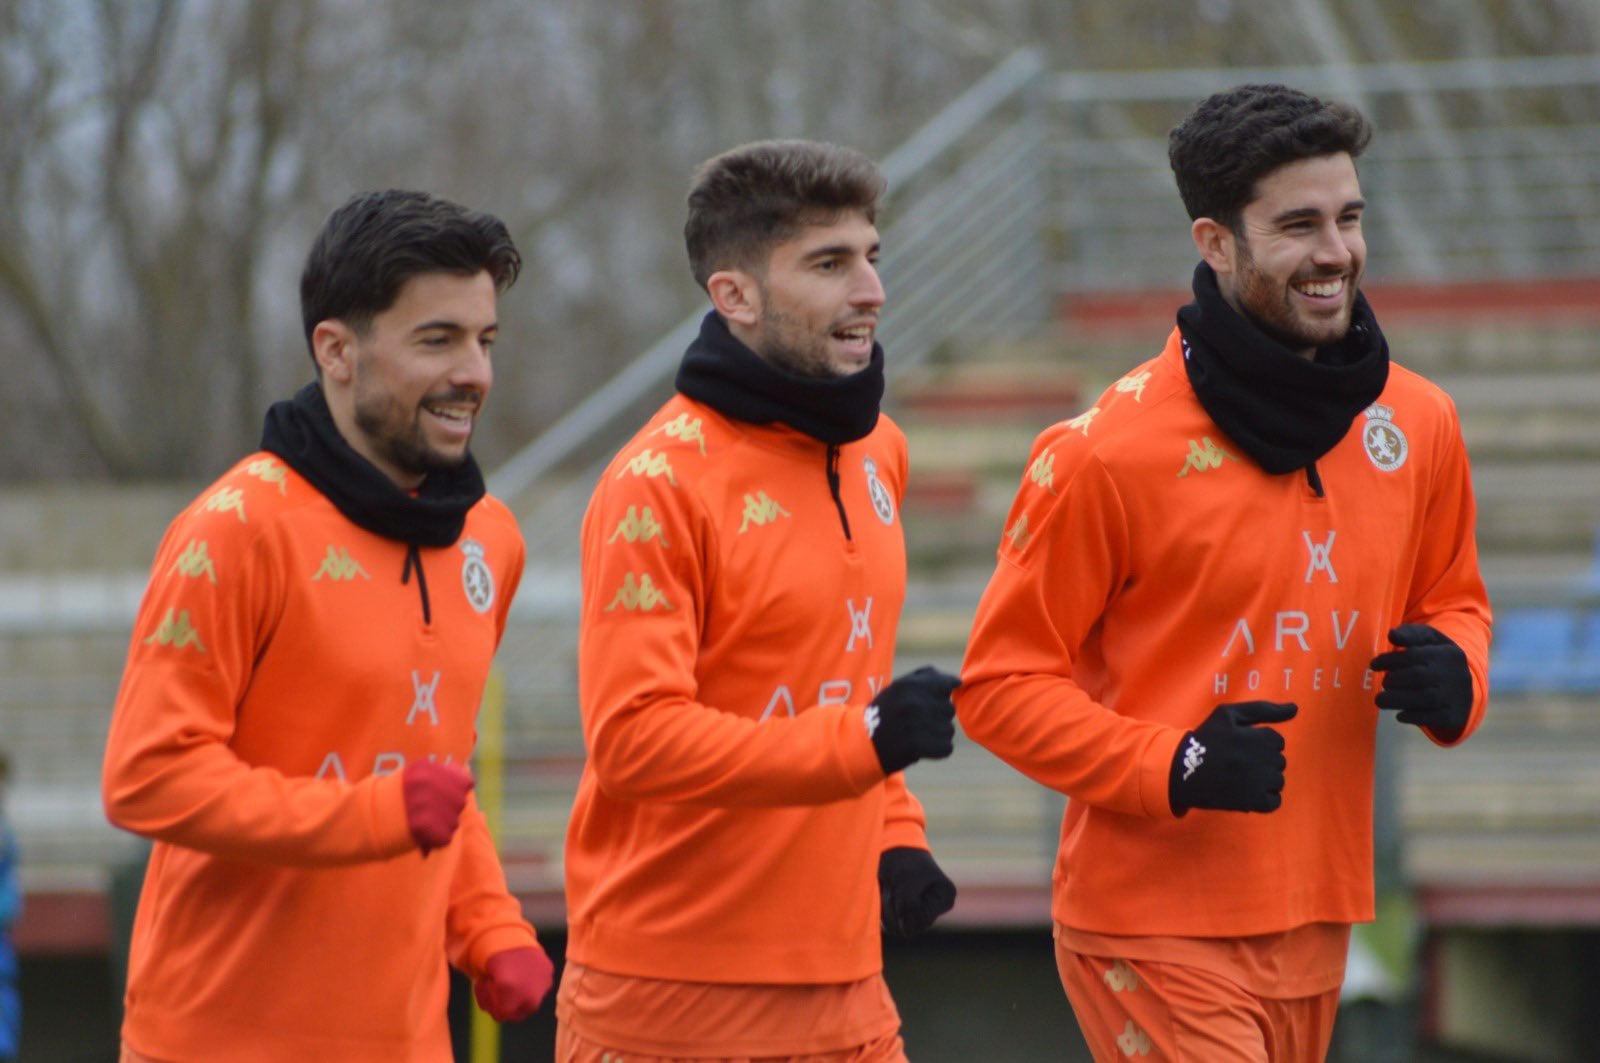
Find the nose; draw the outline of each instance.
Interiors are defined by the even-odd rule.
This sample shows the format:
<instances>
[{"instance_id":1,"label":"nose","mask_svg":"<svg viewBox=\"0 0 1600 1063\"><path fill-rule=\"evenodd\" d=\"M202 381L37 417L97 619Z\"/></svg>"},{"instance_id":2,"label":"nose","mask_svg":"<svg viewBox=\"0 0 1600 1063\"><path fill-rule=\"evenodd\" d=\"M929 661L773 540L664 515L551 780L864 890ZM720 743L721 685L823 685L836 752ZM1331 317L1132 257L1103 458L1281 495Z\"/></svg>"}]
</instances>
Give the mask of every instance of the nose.
<instances>
[{"instance_id":1,"label":"nose","mask_svg":"<svg viewBox=\"0 0 1600 1063\"><path fill-rule=\"evenodd\" d=\"M1323 228L1313 250L1313 260L1318 266L1326 268L1343 269L1353 261L1362 245L1362 240L1359 228L1345 228L1333 221Z\"/></svg>"},{"instance_id":2,"label":"nose","mask_svg":"<svg viewBox=\"0 0 1600 1063\"><path fill-rule=\"evenodd\" d=\"M490 343L481 339L468 339L462 343L459 355L453 362L450 382L454 388L475 390L486 395L493 383L493 366Z\"/></svg>"},{"instance_id":3,"label":"nose","mask_svg":"<svg viewBox=\"0 0 1600 1063\"><path fill-rule=\"evenodd\" d=\"M876 265L870 261L863 260L852 290L851 305L858 308L877 308L882 306L887 298Z\"/></svg>"}]
</instances>

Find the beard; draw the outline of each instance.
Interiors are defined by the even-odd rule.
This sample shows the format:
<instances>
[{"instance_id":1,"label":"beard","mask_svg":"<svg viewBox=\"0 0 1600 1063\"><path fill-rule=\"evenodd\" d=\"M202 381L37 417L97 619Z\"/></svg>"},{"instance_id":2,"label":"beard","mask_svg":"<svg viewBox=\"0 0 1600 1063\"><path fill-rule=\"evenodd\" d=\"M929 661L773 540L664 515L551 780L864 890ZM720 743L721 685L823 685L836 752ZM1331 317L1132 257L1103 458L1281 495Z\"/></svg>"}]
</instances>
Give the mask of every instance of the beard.
<instances>
[{"instance_id":1,"label":"beard","mask_svg":"<svg viewBox=\"0 0 1600 1063\"><path fill-rule=\"evenodd\" d=\"M440 450L429 443L423 428L420 408L407 408L385 392L363 392L357 391L354 415L356 427L365 435L370 446L392 465L409 474L424 476L431 472L453 469L465 462L468 451L464 446L458 453Z\"/></svg>"},{"instance_id":2,"label":"beard","mask_svg":"<svg viewBox=\"0 0 1600 1063\"><path fill-rule=\"evenodd\" d=\"M1344 305L1334 317L1312 317L1292 306L1292 289L1287 280L1280 282L1258 267L1245 240L1238 240L1238 254L1236 295L1241 312L1269 338L1294 352L1313 350L1340 341L1350 328L1360 273L1341 272L1322 278L1330 280L1340 277L1345 278Z\"/></svg>"}]
</instances>

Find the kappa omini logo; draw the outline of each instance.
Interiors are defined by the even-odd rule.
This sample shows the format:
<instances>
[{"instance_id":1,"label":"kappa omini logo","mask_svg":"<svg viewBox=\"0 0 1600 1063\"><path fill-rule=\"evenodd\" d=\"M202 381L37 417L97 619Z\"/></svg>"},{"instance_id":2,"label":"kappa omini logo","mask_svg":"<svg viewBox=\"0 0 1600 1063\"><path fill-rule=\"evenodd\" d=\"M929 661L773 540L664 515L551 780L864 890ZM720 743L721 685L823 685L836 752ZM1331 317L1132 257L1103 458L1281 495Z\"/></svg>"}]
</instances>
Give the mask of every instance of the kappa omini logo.
<instances>
[{"instance_id":1,"label":"kappa omini logo","mask_svg":"<svg viewBox=\"0 0 1600 1063\"><path fill-rule=\"evenodd\" d=\"M1405 463L1408 455L1408 441L1403 431L1393 422L1394 409L1382 404L1374 404L1365 411L1367 420L1362 432L1363 447L1372 463L1381 471L1390 472L1397 470Z\"/></svg>"},{"instance_id":2,"label":"kappa omini logo","mask_svg":"<svg viewBox=\"0 0 1600 1063\"><path fill-rule=\"evenodd\" d=\"M199 653L207 653L206 649L190 619L188 610L178 610L168 608L152 634L143 641L145 645L158 645L181 649L193 646Z\"/></svg>"},{"instance_id":3,"label":"kappa omini logo","mask_svg":"<svg viewBox=\"0 0 1600 1063\"><path fill-rule=\"evenodd\" d=\"M1188 451L1184 464L1176 475L1183 478L1191 471L1203 472L1217 469L1226 461L1237 461L1236 457L1214 442L1208 435L1197 441L1192 439L1188 441Z\"/></svg>"},{"instance_id":4,"label":"kappa omini logo","mask_svg":"<svg viewBox=\"0 0 1600 1063\"><path fill-rule=\"evenodd\" d=\"M460 548L465 556L461 572L463 588L469 603L476 612L485 613L492 607L495 599L495 585L492 572L485 560L485 547L479 542L469 537L461 541Z\"/></svg>"},{"instance_id":5,"label":"kappa omini logo","mask_svg":"<svg viewBox=\"0 0 1600 1063\"><path fill-rule=\"evenodd\" d=\"M1090 426L1100 413L1100 407L1096 406L1066 422L1067 427L1078 431L1086 437Z\"/></svg>"},{"instance_id":6,"label":"kappa omini logo","mask_svg":"<svg viewBox=\"0 0 1600 1063\"><path fill-rule=\"evenodd\" d=\"M205 578L214 584L218 581L214 564L208 552L207 541L191 539L174 563L171 571L188 578Z\"/></svg>"},{"instance_id":7,"label":"kappa omini logo","mask_svg":"<svg viewBox=\"0 0 1600 1063\"><path fill-rule=\"evenodd\" d=\"M1029 523L1028 514L1023 513L1010 529L1006 530L1003 537L1011 542L1013 549L1020 550L1024 548L1030 540Z\"/></svg>"},{"instance_id":8,"label":"kappa omini logo","mask_svg":"<svg viewBox=\"0 0 1600 1063\"><path fill-rule=\"evenodd\" d=\"M657 521L650 506L640 507L630 504L607 543L614 543L620 537L629 543L642 543L654 538L659 540L663 546L667 546L662 525Z\"/></svg>"},{"instance_id":9,"label":"kappa omini logo","mask_svg":"<svg viewBox=\"0 0 1600 1063\"><path fill-rule=\"evenodd\" d=\"M629 460L617 473L617 478L630 473L635 477L648 478L665 477L670 485L677 486L673 469L666 455L646 448Z\"/></svg>"},{"instance_id":10,"label":"kappa omini logo","mask_svg":"<svg viewBox=\"0 0 1600 1063\"><path fill-rule=\"evenodd\" d=\"M212 512L232 512L236 514L241 523L246 521L243 500L243 491L237 488L221 487L206 499L201 508L205 511Z\"/></svg>"},{"instance_id":11,"label":"kappa omini logo","mask_svg":"<svg viewBox=\"0 0 1600 1063\"><path fill-rule=\"evenodd\" d=\"M697 444L701 455L705 455L706 451L705 437L703 433L703 422L701 418L693 417L686 413L680 413L677 417L660 426L649 434L653 435L659 433L686 442L692 442Z\"/></svg>"},{"instance_id":12,"label":"kappa omini logo","mask_svg":"<svg viewBox=\"0 0 1600 1063\"><path fill-rule=\"evenodd\" d=\"M1031 464L1027 472L1027 479L1036 485L1044 488L1055 495L1053 471L1054 459L1054 454L1047 450L1036 458Z\"/></svg>"},{"instance_id":13,"label":"kappa omini logo","mask_svg":"<svg viewBox=\"0 0 1600 1063\"><path fill-rule=\"evenodd\" d=\"M656 588L649 574L640 574L636 577L634 573L629 572L624 575L622 584L615 593L612 601L606 606L605 611L610 612L620 608L629 611L647 612L658 607L671 612L673 607L664 594Z\"/></svg>"},{"instance_id":14,"label":"kappa omini logo","mask_svg":"<svg viewBox=\"0 0 1600 1063\"><path fill-rule=\"evenodd\" d=\"M287 467L273 458L262 458L252 462L244 468L246 473L259 479L263 482L277 487L280 494L287 494L286 483Z\"/></svg>"},{"instance_id":15,"label":"kappa omini logo","mask_svg":"<svg viewBox=\"0 0 1600 1063\"><path fill-rule=\"evenodd\" d=\"M1119 1048L1125 1057L1131 1058L1135 1056L1147 1056L1154 1050L1154 1045L1150 1037L1130 1019L1127 1022L1124 1030L1116 1039Z\"/></svg>"},{"instance_id":16,"label":"kappa omini logo","mask_svg":"<svg viewBox=\"0 0 1600 1063\"><path fill-rule=\"evenodd\" d=\"M867 487L874 511L880 520L886 525L890 525L894 522L895 510L893 499L887 488L877 476L877 463L869 455L863 462L867 480Z\"/></svg>"},{"instance_id":17,"label":"kappa omini logo","mask_svg":"<svg viewBox=\"0 0 1600 1063\"><path fill-rule=\"evenodd\" d=\"M1106 970L1102 977L1109 988L1114 992L1129 992L1137 990L1141 986L1141 981L1136 971L1123 960L1117 960Z\"/></svg>"},{"instance_id":18,"label":"kappa omini logo","mask_svg":"<svg viewBox=\"0 0 1600 1063\"><path fill-rule=\"evenodd\" d=\"M1119 393L1132 394L1135 402L1141 402L1146 385L1153 375L1152 371L1146 370L1141 372L1131 373L1118 380L1114 386L1114 390Z\"/></svg>"},{"instance_id":19,"label":"kappa omini logo","mask_svg":"<svg viewBox=\"0 0 1600 1063\"><path fill-rule=\"evenodd\" d=\"M747 493L743 497L742 521L737 533L744 534L752 524L758 527L764 526L781 518L789 517L792 515L762 490L753 495Z\"/></svg>"},{"instance_id":20,"label":"kappa omini logo","mask_svg":"<svg viewBox=\"0 0 1600 1063\"><path fill-rule=\"evenodd\" d=\"M325 579L337 582L354 580L358 578L371 580L369 575L358 562L353 559L346 548L339 548L329 544L320 565L312 577L313 582Z\"/></svg>"}]
</instances>

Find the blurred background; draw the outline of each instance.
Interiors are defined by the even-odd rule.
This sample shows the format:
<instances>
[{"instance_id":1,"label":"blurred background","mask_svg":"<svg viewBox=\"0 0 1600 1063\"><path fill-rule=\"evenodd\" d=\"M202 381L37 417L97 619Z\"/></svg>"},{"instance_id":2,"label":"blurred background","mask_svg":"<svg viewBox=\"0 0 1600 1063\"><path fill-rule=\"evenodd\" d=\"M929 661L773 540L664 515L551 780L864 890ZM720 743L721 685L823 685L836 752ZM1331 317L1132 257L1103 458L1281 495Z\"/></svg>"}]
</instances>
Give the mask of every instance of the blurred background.
<instances>
[{"instance_id":1,"label":"blurred background","mask_svg":"<svg viewBox=\"0 0 1600 1063\"><path fill-rule=\"evenodd\" d=\"M1161 347L1195 260L1165 158L1165 133L1201 95L1246 80L1278 80L1362 106L1378 133L1361 166L1369 247L1367 290L1397 359L1438 379L1459 404L1480 499L1480 547L1498 616L1490 720L1458 751L1384 727L1378 805L1380 919L1357 939L1334 1051L1347 1060L1596 1060L1600 1050L1600 371L1600 3L1595 0L882 0L481 0L449 6L416 0L5 0L0 10L0 721L13 766L6 810L21 841L24 1060L114 1060L119 978L143 848L103 823L98 762L134 611L157 540L176 509L256 443L265 407L311 377L298 319L298 271L315 229L350 194L373 187L423 187L505 218L526 259L522 279L502 301L496 387L474 449L525 527L530 563L485 712L478 770L514 886L554 952L564 944L560 842L583 754L575 698L576 526L599 463L670 390L672 369L704 304L682 254L683 193L698 161L748 139L797 136L845 142L883 161L892 186L881 217L891 412L912 438L912 478L903 509L913 561L899 657L955 668L1031 438ZM887 953L913 1060L1086 1059L1053 969L1047 887L1062 802L967 743L947 762L912 769L936 853L961 887L961 902L935 933ZM458 1004L461 1059L548 1059L548 1016L489 1036Z\"/></svg>"}]
</instances>

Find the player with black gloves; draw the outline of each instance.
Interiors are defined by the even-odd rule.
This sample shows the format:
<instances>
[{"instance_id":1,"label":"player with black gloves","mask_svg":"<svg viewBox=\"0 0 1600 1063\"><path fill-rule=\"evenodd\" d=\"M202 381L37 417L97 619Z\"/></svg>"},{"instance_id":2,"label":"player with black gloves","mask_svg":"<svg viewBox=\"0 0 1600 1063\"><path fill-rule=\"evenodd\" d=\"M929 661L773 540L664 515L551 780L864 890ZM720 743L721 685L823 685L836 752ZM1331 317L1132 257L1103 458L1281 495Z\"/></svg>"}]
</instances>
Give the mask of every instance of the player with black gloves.
<instances>
[{"instance_id":1,"label":"player with black gloves","mask_svg":"<svg viewBox=\"0 0 1600 1063\"><path fill-rule=\"evenodd\" d=\"M1470 467L1453 403L1437 386L1393 361L1375 310L1362 293L1365 203L1355 165L1372 131L1359 111L1279 85L1246 85L1206 98L1171 133L1168 152L1198 257L1192 292L1158 356L1131 368L1081 413L1037 437L1002 533L994 575L978 608L955 701L966 734L1035 780L1066 795L1052 902L1058 972L1094 1058L1320 1060L1330 1041L1353 925L1374 918L1373 801L1377 729L1390 712L1443 746L1467 739L1486 711L1490 612L1478 564Z\"/></svg>"}]
</instances>

